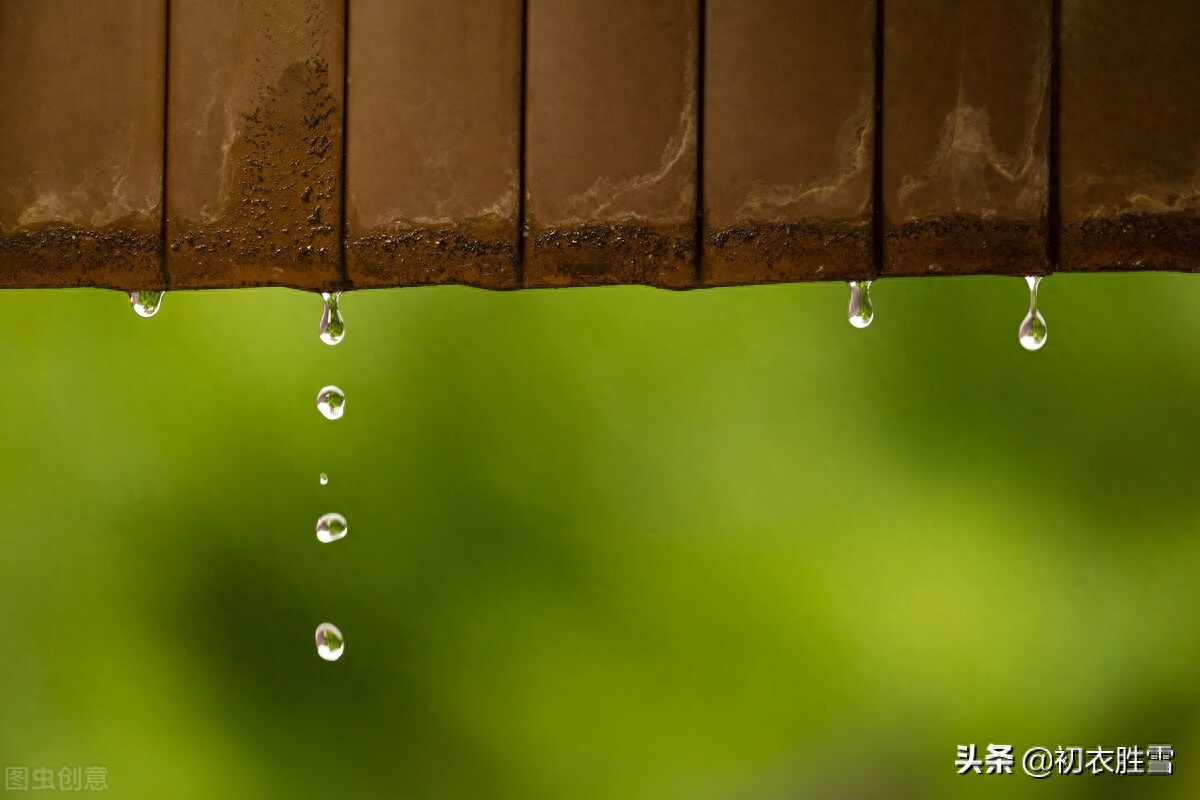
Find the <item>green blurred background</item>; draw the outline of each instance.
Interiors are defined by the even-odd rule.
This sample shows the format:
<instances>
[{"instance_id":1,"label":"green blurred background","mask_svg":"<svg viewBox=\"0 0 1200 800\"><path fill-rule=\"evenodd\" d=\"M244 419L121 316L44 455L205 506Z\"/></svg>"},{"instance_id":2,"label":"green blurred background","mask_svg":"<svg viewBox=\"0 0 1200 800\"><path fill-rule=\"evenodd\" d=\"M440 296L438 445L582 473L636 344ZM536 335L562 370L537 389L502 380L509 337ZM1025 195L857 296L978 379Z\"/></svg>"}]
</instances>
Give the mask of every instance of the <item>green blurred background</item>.
<instances>
[{"instance_id":1,"label":"green blurred background","mask_svg":"<svg viewBox=\"0 0 1200 800\"><path fill-rule=\"evenodd\" d=\"M318 342L319 297L282 290L168 294L157 318L138 319L118 292L1 292L4 453L0 613L7 643L0 664L0 762L7 766L105 765L112 798L579 798L583 800L853 798L1190 798L1200 796L1200 579L1197 398L1200 393L1200 294L1194 278L1167 275L1053 276L1041 286L1050 343L1031 355L1015 341L1028 294L1020 279L886 280L875 285L876 324L862 332L847 325L845 285L799 285L673 293L631 287L499 294L455 287L354 293L342 298L348 336L337 348ZM1054 746L1175 745L1175 774L1167 778L956 776L956 744ZM346 633L346 655L333 665L317 659L312 631L326 619ZM330 382L347 391L346 417L329 423L315 411L316 390ZM346 540L319 545L313 524L325 510L347 515Z\"/></svg>"}]
</instances>

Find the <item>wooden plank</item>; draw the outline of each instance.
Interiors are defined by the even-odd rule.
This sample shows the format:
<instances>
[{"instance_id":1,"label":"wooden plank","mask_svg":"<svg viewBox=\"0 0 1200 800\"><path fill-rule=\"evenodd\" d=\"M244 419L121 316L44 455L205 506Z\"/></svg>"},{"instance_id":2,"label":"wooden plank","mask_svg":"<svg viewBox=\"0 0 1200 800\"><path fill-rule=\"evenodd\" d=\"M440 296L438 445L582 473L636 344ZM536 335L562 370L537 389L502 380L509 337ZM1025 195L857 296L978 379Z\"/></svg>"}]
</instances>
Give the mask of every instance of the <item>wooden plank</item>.
<instances>
[{"instance_id":1,"label":"wooden plank","mask_svg":"<svg viewBox=\"0 0 1200 800\"><path fill-rule=\"evenodd\" d=\"M823 279L861 280L873 276L872 209L874 138L876 0L708 0L705 52L704 187L704 283L716 285Z\"/></svg>"},{"instance_id":2,"label":"wooden plank","mask_svg":"<svg viewBox=\"0 0 1200 800\"><path fill-rule=\"evenodd\" d=\"M518 204L520 185L521 50L523 21L521 0L350 0L347 103L347 270L355 286L395 286L431 283L462 283L493 288L515 288L518 277Z\"/></svg>"},{"instance_id":3,"label":"wooden plank","mask_svg":"<svg viewBox=\"0 0 1200 800\"><path fill-rule=\"evenodd\" d=\"M161 223L165 21L165 0L4 0L0 10L0 287L102 286L132 291L163 288Z\"/></svg>"},{"instance_id":4,"label":"wooden plank","mask_svg":"<svg viewBox=\"0 0 1200 800\"><path fill-rule=\"evenodd\" d=\"M639 283L682 288L696 284L696 205L699 9L697 0L528 0L526 132L525 279L527 286L554 286L607 283Z\"/></svg>"},{"instance_id":5,"label":"wooden plank","mask_svg":"<svg viewBox=\"0 0 1200 800\"><path fill-rule=\"evenodd\" d=\"M344 286L341 255L344 5L342 0L171 0L168 120L167 208L168 266L172 287L207 287L275 285L317 289Z\"/></svg>"},{"instance_id":6,"label":"wooden plank","mask_svg":"<svg viewBox=\"0 0 1200 800\"><path fill-rule=\"evenodd\" d=\"M1200 0L1140 0L1135 4L1113 0L1063 0L1061 90L1062 266L1063 270L1140 269L1200 271L1200 106L1195 95L1200 84Z\"/></svg>"},{"instance_id":7,"label":"wooden plank","mask_svg":"<svg viewBox=\"0 0 1200 800\"><path fill-rule=\"evenodd\" d=\"M1049 180L1048 150L1052 3L1046 0L891 0L885 3L883 146L884 275L963 274L1045 274L1049 269L1047 236Z\"/></svg>"}]
</instances>

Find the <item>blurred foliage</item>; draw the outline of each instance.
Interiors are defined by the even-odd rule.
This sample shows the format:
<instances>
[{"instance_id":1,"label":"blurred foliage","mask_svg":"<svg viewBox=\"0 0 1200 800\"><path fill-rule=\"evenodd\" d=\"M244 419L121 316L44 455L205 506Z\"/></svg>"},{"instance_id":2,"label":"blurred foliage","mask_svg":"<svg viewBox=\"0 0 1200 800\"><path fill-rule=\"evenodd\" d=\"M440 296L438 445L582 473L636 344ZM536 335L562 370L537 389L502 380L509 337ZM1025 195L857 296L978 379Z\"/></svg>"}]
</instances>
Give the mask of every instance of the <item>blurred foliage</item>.
<instances>
[{"instance_id":1,"label":"blurred foliage","mask_svg":"<svg viewBox=\"0 0 1200 800\"><path fill-rule=\"evenodd\" d=\"M631 287L500 294L453 287L353 293L341 298L348 336L337 348L318 342L319 296L279 290L168 294L157 317L140 320L116 292L0 292L0 311L12 332L0 350L4 385L0 614L8 643L0 663L0 762L6 765L107 765L112 798L372 797L606 800L844 798L1186 798L1200 796L1200 690L1196 396L1200 383L1200 293L1187 275L1056 276L1041 286L1051 339L1042 353L1026 354L1015 341L1028 293L1020 279L885 280L873 286L876 324L862 332L847 325L845 285L799 285L673 293ZM1168 778L955 776L956 744L1176 746L1177 774ZM346 633L346 655L335 665L317 659L312 632L326 619ZM347 391L346 417L330 423L315 411L316 390L333 382ZM352 531L342 542L318 544L313 524L327 510L346 514Z\"/></svg>"}]
</instances>

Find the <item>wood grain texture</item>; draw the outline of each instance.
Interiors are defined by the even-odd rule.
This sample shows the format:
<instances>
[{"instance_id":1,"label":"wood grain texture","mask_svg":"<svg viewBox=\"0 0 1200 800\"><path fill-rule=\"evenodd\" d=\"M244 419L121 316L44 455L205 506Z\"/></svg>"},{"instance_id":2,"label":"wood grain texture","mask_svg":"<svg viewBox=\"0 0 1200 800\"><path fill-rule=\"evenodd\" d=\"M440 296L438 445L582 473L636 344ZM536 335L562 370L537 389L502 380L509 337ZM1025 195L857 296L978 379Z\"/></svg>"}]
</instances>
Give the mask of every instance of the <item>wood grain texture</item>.
<instances>
[{"instance_id":1,"label":"wood grain texture","mask_svg":"<svg viewBox=\"0 0 1200 800\"><path fill-rule=\"evenodd\" d=\"M1062 270L1200 270L1200 102L1200 2L1196 0L1140 0L1136 5L1108 0L1063 0L1061 90Z\"/></svg>"},{"instance_id":2,"label":"wood grain texture","mask_svg":"<svg viewBox=\"0 0 1200 800\"><path fill-rule=\"evenodd\" d=\"M104 286L127 290L283 286L314 290L457 283L499 289L636 283L669 288L941 274L1046 274L1053 266L1068 270L1200 270L1200 0L765 0L126 0L0 0L0 287Z\"/></svg>"},{"instance_id":3,"label":"wood grain texture","mask_svg":"<svg viewBox=\"0 0 1200 800\"><path fill-rule=\"evenodd\" d=\"M883 149L884 275L969 274L1044 275L1050 268L1047 237L1049 182L1048 155L1052 0L889 0L885 3Z\"/></svg>"},{"instance_id":4,"label":"wood grain texture","mask_svg":"<svg viewBox=\"0 0 1200 800\"><path fill-rule=\"evenodd\" d=\"M553 286L632 283L681 288L696 285L696 192L698 116L699 3L693 0L528 0L527 37L525 283L531 286Z\"/></svg>"},{"instance_id":5,"label":"wood grain texture","mask_svg":"<svg viewBox=\"0 0 1200 800\"><path fill-rule=\"evenodd\" d=\"M162 269L162 167L165 48L165 0L5 0L0 3L0 287L99 286L133 291L164 288Z\"/></svg>"},{"instance_id":6,"label":"wood grain texture","mask_svg":"<svg viewBox=\"0 0 1200 800\"><path fill-rule=\"evenodd\" d=\"M821 279L862 279L873 277L872 188L874 158L876 1L872 0L708 0L705 51L703 275L707 286Z\"/></svg>"},{"instance_id":7,"label":"wood grain texture","mask_svg":"<svg viewBox=\"0 0 1200 800\"><path fill-rule=\"evenodd\" d=\"M518 280L522 26L522 0L350 0L347 103L347 270L355 286L400 286L434 283L460 283L491 288L516 288Z\"/></svg>"},{"instance_id":8,"label":"wood grain texture","mask_svg":"<svg viewBox=\"0 0 1200 800\"><path fill-rule=\"evenodd\" d=\"M344 20L343 0L172 0L168 110L167 211L168 273L173 288L205 288L276 285L312 289L344 286L341 243Z\"/></svg>"}]
</instances>

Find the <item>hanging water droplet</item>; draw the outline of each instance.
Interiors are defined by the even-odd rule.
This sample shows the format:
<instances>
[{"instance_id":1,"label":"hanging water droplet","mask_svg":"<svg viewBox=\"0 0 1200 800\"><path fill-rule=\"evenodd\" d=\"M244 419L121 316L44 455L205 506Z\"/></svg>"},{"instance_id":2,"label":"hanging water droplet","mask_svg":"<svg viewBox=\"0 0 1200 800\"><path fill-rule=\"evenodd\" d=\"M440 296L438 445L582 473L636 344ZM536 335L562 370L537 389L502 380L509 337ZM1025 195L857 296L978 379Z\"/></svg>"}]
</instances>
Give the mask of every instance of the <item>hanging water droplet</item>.
<instances>
[{"instance_id":1,"label":"hanging water droplet","mask_svg":"<svg viewBox=\"0 0 1200 800\"><path fill-rule=\"evenodd\" d=\"M867 328L872 322L874 315L870 292L871 281L856 282L852 280L849 284L851 290L848 313L848 319L851 325L859 329Z\"/></svg>"},{"instance_id":2,"label":"hanging water droplet","mask_svg":"<svg viewBox=\"0 0 1200 800\"><path fill-rule=\"evenodd\" d=\"M319 330L320 340L329 345L336 345L344 338L345 328L343 319L338 307L341 292L332 294L328 293L322 293L322 298L324 302L324 308L320 323Z\"/></svg>"},{"instance_id":3,"label":"hanging water droplet","mask_svg":"<svg viewBox=\"0 0 1200 800\"><path fill-rule=\"evenodd\" d=\"M345 395L338 387L330 385L322 388L317 396L317 406L323 416L330 420L337 420L343 416L346 400Z\"/></svg>"},{"instance_id":4,"label":"hanging water droplet","mask_svg":"<svg viewBox=\"0 0 1200 800\"><path fill-rule=\"evenodd\" d=\"M319 480L320 485L327 485L329 480L326 473L320 473Z\"/></svg>"},{"instance_id":5,"label":"hanging water droplet","mask_svg":"<svg viewBox=\"0 0 1200 800\"><path fill-rule=\"evenodd\" d=\"M331 623L321 623L316 630L315 638L318 655L323 659L330 662L338 660L343 654L345 647L344 638L340 630Z\"/></svg>"},{"instance_id":6,"label":"hanging water droplet","mask_svg":"<svg viewBox=\"0 0 1200 800\"><path fill-rule=\"evenodd\" d=\"M1045 319L1037 309L1037 293L1042 277L1029 276L1025 278L1030 292L1030 305L1029 310L1019 328L1019 338L1021 346L1028 351L1037 351L1043 347L1048 337L1048 331Z\"/></svg>"},{"instance_id":7,"label":"hanging water droplet","mask_svg":"<svg viewBox=\"0 0 1200 800\"><path fill-rule=\"evenodd\" d=\"M348 532L348 525L344 516L336 513L328 513L320 517L316 525L316 536L323 543L333 542L345 537Z\"/></svg>"},{"instance_id":8,"label":"hanging water droplet","mask_svg":"<svg viewBox=\"0 0 1200 800\"><path fill-rule=\"evenodd\" d=\"M131 305L133 309L140 317L147 318L153 317L160 309L165 292L161 291L142 291L140 292L133 292L129 294Z\"/></svg>"}]
</instances>

